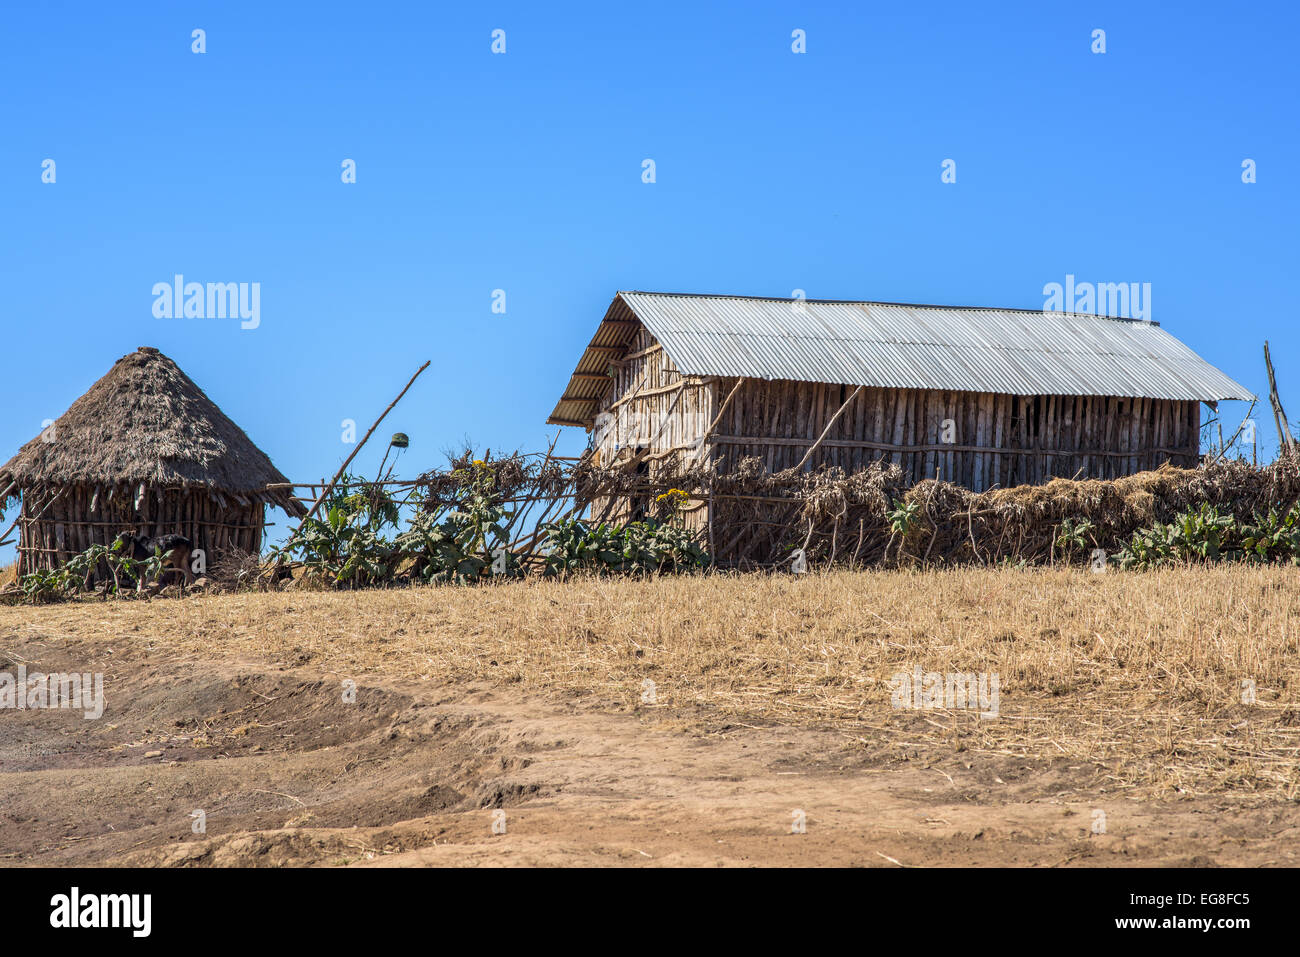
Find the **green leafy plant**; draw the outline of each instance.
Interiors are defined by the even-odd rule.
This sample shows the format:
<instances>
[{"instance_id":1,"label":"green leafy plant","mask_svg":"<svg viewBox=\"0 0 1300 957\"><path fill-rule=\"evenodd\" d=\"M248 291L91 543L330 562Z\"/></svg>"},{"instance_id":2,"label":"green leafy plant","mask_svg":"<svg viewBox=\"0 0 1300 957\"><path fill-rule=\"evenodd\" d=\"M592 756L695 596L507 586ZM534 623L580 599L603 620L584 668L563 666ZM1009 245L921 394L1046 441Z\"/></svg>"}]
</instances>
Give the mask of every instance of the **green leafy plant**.
<instances>
[{"instance_id":1,"label":"green leafy plant","mask_svg":"<svg viewBox=\"0 0 1300 957\"><path fill-rule=\"evenodd\" d=\"M356 476L348 474L342 477L321 506L321 514L307 520L287 548L273 552L272 561L280 561L292 558L301 563L307 580L332 586L353 588L380 585L394 580L403 557L393 540L383 535L386 529L395 528L400 520L400 504L380 486L367 486Z\"/></svg>"},{"instance_id":2,"label":"green leafy plant","mask_svg":"<svg viewBox=\"0 0 1300 957\"><path fill-rule=\"evenodd\" d=\"M1250 522L1241 522L1206 502L1196 509L1180 513L1168 524L1158 522L1147 528L1136 530L1113 559L1120 568L1146 569L1165 565L1230 561L1248 561L1260 563L1288 562L1300 565L1300 502L1281 514L1274 508L1262 516L1256 513Z\"/></svg>"},{"instance_id":3,"label":"green leafy plant","mask_svg":"<svg viewBox=\"0 0 1300 957\"><path fill-rule=\"evenodd\" d=\"M1240 527L1240 549L1243 559L1254 562L1267 563L1286 561L1294 565L1300 565L1300 503L1283 514L1279 514L1276 509L1272 509L1264 516L1255 515L1252 523L1245 524Z\"/></svg>"},{"instance_id":4,"label":"green leafy plant","mask_svg":"<svg viewBox=\"0 0 1300 957\"><path fill-rule=\"evenodd\" d=\"M305 578L335 587L368 587L402 581L467 583L497 577L513 578L523 573L509 547L509 521L513 514L502 502L492 465L482 460L474 460L451 474L457 483L453 499L445 506L420 510L410 518L405 529L390 538L386 533L398 527L402 505L376 486L360 487L356 477L346 476L323 506L323 517L308 520L282 557L292 556L302 564Z\"/></svg>"},{"instance_id":5,"label":"green leafy plant","mask_svg":"<svg viewBox=\"0 0 1300 957\"><path fill-rule=\"evenodd\" d=\"M65 596L63 580L58 569L45 570L41 569L21 576L18 580L18 585L25 599L34 604L41 604L55 601Z\"/></svg>"},{"instance_id":6,"label":"green leafy plant","mask_svg":"<svg viewBox=\"0 0 1300 957\"><path fill-rule=\"evenodd\" d=\"M357 503L345 500L326 508L323 519L313 517L305 523L290 548L300 558L306 578L339 586L358 587L377 584L391 579L394 575L396 551L392 541L384 538L370 523L366 508L352 508Z\"/></svg>"},{"instance_id":7,"label":"green leafy plant","mask_svg":"<svg viewBox=\"0 0 1300 957\"><path fill-rule=\"evenodd\" d=\"M696 569L708 564L709 556L690 531L675 523L665 524L653 521L639 521L620 526L603 523L593 525L579 520L549 523L544 529L545 574L563 576L575 573L618 574L643 575Z\"/></svg>"},{"instance_id":8,"label":"green leafy plant","mask_svg":"<svg viewBox=\"0 0 1300 957\"><path fill-rule=\"evenodd\" d=\"M895 557L901 554L903 542L912 526L921 507L921 502L908 503L895 499L893 503L893 507L885 513L890 527L890 537L885 546L881 560L883 562L888 559L890 547L894 544L895 540L899 540L898 550Z\"/></svg>"},{"instance_id":9,"label":"green leafy plant","mask_svg":"<svg viewBox=\"0 0 1300 957\"><path fill-rule=\"evenodd\" d=\"M1095 525L1088 519L1074 519L1066 518L1062 522L1054 542L1056 548L1061 550L1067 561L1073 556L1096 544L1094 536Z\"/></svg>"},{"instance_id":10,"label":"green leafy plant","mask_svg":"<svg viewBox=\"0 0 1300 957\"><path fill-rule=\"evenodd\" d=\"M413 522L402 540L404 548L414 558L423 580L465 583L491 577L516 577L522 573L509 546L509 520L514 515L500 500L495 471L489 463L476 458L466 466L451 473L458 482L455 506L439 516L429 516L418 522Z\"/></svg>"},{"instance_id":11,"label":"green leafy plant","mask_svg":"<svg viewBox=\"0 0 1300 957\"><path fill-rule=\"evenodd\" d=\"M889 522L891 534L905 537L910 529L921 506L921 502L906 503L900 500L895 500L892 509L888 511L886 516Z\"/></svg>"},{"instance_id":12,"label":"green leafy plant","mask_svg":"<svg viewBox=\"0 0 1300 957\"><path fill-rule=\"evenodd\" d=\"M86 591L93 578L92 573L102 564L106 566L112 578L103 584L103 595L120 594L126 581L133 583L137 589L155 584L167 568L172 552L156 547L153 554L141 560L124 553L122 540L118 540L110 545L94 544L56 568L28 573L18 580L19 587L26 599L34 603L45 603L69 598Z\"/></svg>"}]
</instances>

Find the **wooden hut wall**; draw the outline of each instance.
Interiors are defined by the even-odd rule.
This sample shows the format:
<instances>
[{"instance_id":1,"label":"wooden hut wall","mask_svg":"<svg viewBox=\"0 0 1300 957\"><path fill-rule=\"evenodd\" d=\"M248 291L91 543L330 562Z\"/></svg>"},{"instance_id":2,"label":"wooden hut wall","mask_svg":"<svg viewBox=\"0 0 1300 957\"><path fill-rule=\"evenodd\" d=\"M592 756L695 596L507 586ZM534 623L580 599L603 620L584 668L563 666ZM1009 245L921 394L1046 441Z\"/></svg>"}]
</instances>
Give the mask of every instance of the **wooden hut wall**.
<instances>
[{"instance_id":1,"label":"wooden hut wall","mask_svg":"<svg viewBox=\"0 0 1300 957\"><path fill-rule=\"evenodd\" d=\"M1199 402L1084 396L1017 396L983 393L864 388L840 415L805 467L832 464L853 472L882 457L903 467L912 482L938 477L977 490L1043 482L1053 477L1113 478L1156 467L1165 462L1190 468L1199 460ZM710 444L715 460L723 470L747 455L760 458L771 472L795 466L853 392L853 386L755 380L746 383L732 400ZM952 420L945 436L944 420Z\"/></svg>"},{"instance_id":2,"label":"wooden hut wall","mask_svg":"<svg viewBox=\"0 0 1300 957\"><path fill-rule=\"evenodd\" d=\"M147 490L136 509L135 491L118 487L111 499L106 489L75 486L56 490L33 491L24 495L18 549L20 574L55 567L94 544L110 544L121 530L134 530L148 535L181 534L204 551L210 567L222 552L236 549L260 554L266 513L260 501L244 505L228 499L223 506L205 490Z\"/></svg>"},{"instance_id":3,"label":"wooden hut wall","mask_svg":"<svg viewBox=\"0 0 1300 957\"><path fill-rule=\"evenodd\" d=\"M698 444L711 419L716 398L716 385L714 380L683 376L651 334L642 326L619 361L613 364L610 384L593 427L593 447L600 463L608 465L627 460L641 449L649 451L640 467L650 482L671 455L680 455L690 459L706 453ZM701 528L707 521L703 501L689 501L684 508L688 527ZM607 518L622 522L632 517L633 503L618 503ZM606 503L600 500L593 503L593 514L600 515Z\"/></svg>"}]
</instances>

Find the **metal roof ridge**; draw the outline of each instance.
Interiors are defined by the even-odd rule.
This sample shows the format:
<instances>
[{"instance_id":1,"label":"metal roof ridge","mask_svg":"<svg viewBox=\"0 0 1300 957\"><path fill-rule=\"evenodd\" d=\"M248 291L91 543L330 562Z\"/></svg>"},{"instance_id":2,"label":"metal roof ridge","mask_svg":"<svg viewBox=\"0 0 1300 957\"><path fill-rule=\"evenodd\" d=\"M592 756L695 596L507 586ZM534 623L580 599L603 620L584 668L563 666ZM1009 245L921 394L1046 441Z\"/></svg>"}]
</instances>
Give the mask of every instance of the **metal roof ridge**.
<instances>
[{"instance_id":1,"label":"metal roof ridge","mask_svg":"<svg viewBox=\"0 0 1300 957\"><path fill-rule=\"evenodd\" d=\"M1057 310L1043 310L1013 307L900 302L896 301L823 299L754 296L731 294L669 292L646 290L617 290L616 295L621 296L625 294L682 298L725 299L789 303L798 302L838 305L872 305L930 309L996 312L1011 312L1085 319L1097 319L1140 324L1161 327L1158 321L1091 313L1080 313Z\"/></svg>"}]
</instances>

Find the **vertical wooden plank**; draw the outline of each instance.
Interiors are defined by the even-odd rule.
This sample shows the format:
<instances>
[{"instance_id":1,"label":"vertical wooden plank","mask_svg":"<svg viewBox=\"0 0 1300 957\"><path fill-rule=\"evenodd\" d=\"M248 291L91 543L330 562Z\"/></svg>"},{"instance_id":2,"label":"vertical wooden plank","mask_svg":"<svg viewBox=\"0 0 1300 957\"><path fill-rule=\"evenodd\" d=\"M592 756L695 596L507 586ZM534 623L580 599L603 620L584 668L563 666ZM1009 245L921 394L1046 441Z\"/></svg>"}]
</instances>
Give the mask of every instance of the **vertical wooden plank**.
<instances>
[{"instance_id":1,"label":"vertical wooden plank","mask_svg":"<svg viewBox=\"0 0 1300 957\"><path fill-rule=\"evenodd\" d=\"M1116 431L1117 451L1127 453L1130 448L1130 415L1132 399L1125 398L1117 400ZM1127 454L1116 457L1119 476L1129 474Z\"/></svg>"},{"instance_id":2,"label":"vertical wooden plank","mask_svg":"<svg viewBox=\"0 0 1300 957\"><path fill-rule=\"evenodd\" d=\"M1120 412L1117 420L1118 430L1118 450L1127 453L1131 450L1132 424L1131 426L1133 398L1125 398L1119 405ZM1129 465L1129 456L1126 454L1117 458L1120 469L1119 475L1132 474Z\"/></svg>"},{"instance_id":3,"label":"vertical wooden plank","mask_svg":"<svg viewBox=\"0 0 1300 957\"><path fill-rule=\"evenodd\" d=\"M935 444L938 438L936 414L938 399L937 390L926 389L921 392L920 401L920 414L918 444L928 446ZM923 478L934 478L936 471L936 453L927 447L921 454L922 465L921 472Z\"/></svg>"},{"instance_id":4,"label":"vertical wooden plank","mask_svg":"<svg viewBox=\"0 0 1300 957\"><path fill-rule=\"evenodd\" d=\"M872 418L869 433L864 437L874 442L885 442L889 441L884 436L884 419L886 407L886 400L885 389L875 389L872 405ZM877 452L874 456L879 457L884 453ZM868 450L868 456L872 455Z\"/></svg>"},{"instance_id":5,"label":"vertical wooden plank","mask_svg":"<svg viewBox=\"0 0 1300 957\"><path fill-rule=\"evenodd\" d=\"M1115 397L1101 397L1098 404L1099 410L1099 417L1094 441L1098 449L1103 452L1108 452L1115 449L1114 439L1115 417ZM1099 463L1101 470L1100 478L1108 479L1113 477L1114 459L1111 455L1101 455Z\"/></svg>"},{"instance_id":6,"label":"vertical wooden plank","mask_svg":"<svg viewBox=\"0 0 1300 957\"><path fill-rule=\"evenodd\" d=\"M905 466L904 451L904 429L906 416L907 390L891 390L891 404L893 408L893 422L890 440L895 449L890 456L890 461L901 466Z\"/></svg>"},{"instance_id":7,"label":"vertical wooden plank","mask_svg":"<svg viewBox=\"0 0 1300 957\"><path fill-rule=\"evenodd\" d=\"M1091 426L1094 399L1090 396L1085 396L1081 398L1082 412L1082 422L1080 431L1079 446L1084 453L1080 456L1085 478L1092 476L1093 464L1086 451L1092 449Z\"/></svg>"},{"instance_id":8,"label":"vertical wooden plank","mask_svg":"<svg viewBox=\"0 0 1300 957\"><path fill-rule=\"evenodd\" d=\"M1136 397L1130 401L1129 450L1131 454L1126 459L1128 465L1128 474L1134 474L1140 470L1142 439L1142 424L1143 402L1142 398Z\"/></svg>"},{"instance_id":9,"label":"vertical wooden plank","mask_svg":"<svg viewBox=\"0 0 1300 957\"><path fill-rule=\"evenodd\" d=\"M829 393L835 386L823 384L814 387L814 395L815 403L812 420L815 429L810 430L809 446L826 427L829 417L835 410L828 408ZM827 461L826 449L819 448L810 459L808 468L815 468ZM803 456L807 448L797 450L791 448L790 453L792 460L789 464L793 465Z\"/></svg>"},{"instance_id":10,"label":"vertical wooden plank","mask_svg":"<svg viewBox=\"0 0 1300 957\"><path fill-rule=\"evenodd\" d=\"M1137 435L1138 456L1135 463L1136 471L1142 471L1150 468L1150 431L1148 423L1151 407L1151 401L1145 398L1140 398L1138 407L1139 411L1136 427Z\"/></svg>"},{"instance_id":11,"label":"vertical wooden plank","mask_svg":"<svg viewBox=\"0 0 1300 957\"><path fill-rule=\"evenodd\" d=\"M869 389L864 389L858 395L854 402L854 421L852 430L848 433L849 437L856 441L864 440L870 425L870 418L872 411L872 398ZM867 450L859 448L854 450L846 460L850 468L854 471L862 469L867 463Z\"/></svg>"},{"instance_id":12,"label":"vertical wooden plank","mask_svg":"<svg viewBox=\"0 0 1300 957\"><path fill-rule=\"evenodd\" d=\"M1063 464L1061 474L1067 477L1072 477L1078 473L1079 469L1077 458L1076 416L1078 405L1078 396L1062 396L1061 434L1060 447L1063 453L1061 460Z\"/></svg>"},{"instance_id":13,"label":"vertical wooden plank","mask_svg":"<svg viewBox=\"0 0 1300 957\"><path fill-rule=\"evenodd\" d=\"M1037 451L1036 458L1036 484L1041 484L1047 479L1049 472L1049 467L1042 452L1048 441L1048 415L1049 397L1040 397L1036 410L1035 447Z\"/></svg>"},{"instance_id":14,"label":"vertical wooden plank","mask_svg":"<svg viewBox=\"0 0 1300 957\"><path fill-rule=\"evenodd\" d=\"M947 392L943 419L951 419L954 427L952 447L943 454L943 479L973 489L972 453L964 450L976 443L975 433L976 421L973 415L971 401L973 393L965 392ZM936 429L936 437L941 434L941 429Z\"/></svg>"},{"instance_id":15,"label":"vertical wooden plank","mask_svg":"<svg viewBox=\"0 0 1300 957\"><path fill-rule=\"evenodd\" d=\"M993 420L991 430L994 449L1003 449L1004 421L1004 412L1003 401L1005 397L996 394L993 398ZM995 452L991 457L991 486L1002 485L1002 456Z\"/></svg>"},{"instance_id":16,"label":"vertical wooden plank","mask_svg":"<svg viewBox=\"0 0 1300 957\"><path fill-rule=\"evenodd\" d=\"M922 390L915 389L910 391L908 441L912 451L911 460L912 482L920 482L924 477L924 458L915 451L923 431L924 405L924 396Z\"/></svg>"},{"instance_id":17,"label":"vertical wooden plank","mask_svg":"<svg viewBox=\"0 0 1300 957\"><path fill-rule=\"evenodd\" d=\"M1060 439L1059 414L1060 396L1052 395L1048 397L1045 421L1043 448L1049 452L1059 451ZM1048 454L1044 456L1045 471L1044 480L1049 480L1059 474L1059 455Z\"/></svg>"},{"instance_id":18,"label":"vertical wooden plank","mask_svg":"<svg viewBox=\"0 0 1300 957\"><path fill-rule=\"evenodd\" d=\"M1027 450L1025 484L1037 484L1039 477L1037 448L1038 438L1037 432L1039 420L1039 400L1035 397L1026 397L1025 436L1025 445Z\"/></svg>"},{"instance_id":19,"label":"vertical wooden plank","mask_svg":"<svg viewBox=\"0 0 1300 957\"><path fill-rule=\"evenodd\" d=\"M1171 447L1170 435L1171 429L1171 408L1173 403L1168 400L1161 400L1159 411L1159 421L1157 441L1157 448L1164 449ZM1168 452L1158 452L1157 457L1157 465L1161 464L1169 459Z\"/></svg>"},{"instance_id":20,"label":"vertical wooden plank","mask_svg":"<svg viewBox=\"0 0 1300 957\"><path fill-rule=\"evenodd\" d=\"M812 412L812 405L809 399L811 390L814 386L802 384L797 388L794 398L794 430L799 437L807 439L813 433L814 425L811 420Z\"/></svg>"},{"instance_id":21,"label":"vertical wooden plank","mask_svg":"<svg viewBox=\"0 0 1300 957\"><path fill-rule=\"evenodd\" d=\"M1024 451L1027 445L1026 420L1028 397L1016 396L1013 402L1015 412L1013 424L1017 453L1014 459L1014 485L1028 484L1028 473L1027 460Z\"/></svg>"},{"instance_id":22,"label":"vertical wooden plank","mask_svg":"<svg viewBox=\"0 0 1300 957\"><path fill-rule=\"evenodd\" d=\"M764 382L764 399L762 405L762 421L761 430L757 435L775 435L774 400L774 391L775 387L772 382ZM776 471L775 462L776 451L774 446L768 445L766 453L766 464L768 472Z\"/></svg>"},{"instance_id":23,"label":"vertical wooden plank","mask_svg":"<svg viewBox=\"0 0 1300 957\"><path fill-rule=\"evenodd\" d=\"M962 393L950 390L942 392L935 430L936 442L942 437L944 420L951 419L956 423L956 412L962 397ZM959 472L955 460L956 454L954 448L941 446L942 451L937 457L936 466L945 481L961 484Z\"/></svg>"},{"instance_id":24,"label":"vertical wooden plank","mask_svg":"<svg viewBox=\"0 0 1300 957\"><path fill-rule=\"evenodd\" d=\"M969 393L962 391L953 391L945 394L946 408L944 418L951 419L955 428L953 446L960 448L968 443L964 435L964 419ZM965 455L954 448L946 452L943 457L945 479L969 488L969 482L965 467L966 460Z\"/></svg>"}]
</instances>

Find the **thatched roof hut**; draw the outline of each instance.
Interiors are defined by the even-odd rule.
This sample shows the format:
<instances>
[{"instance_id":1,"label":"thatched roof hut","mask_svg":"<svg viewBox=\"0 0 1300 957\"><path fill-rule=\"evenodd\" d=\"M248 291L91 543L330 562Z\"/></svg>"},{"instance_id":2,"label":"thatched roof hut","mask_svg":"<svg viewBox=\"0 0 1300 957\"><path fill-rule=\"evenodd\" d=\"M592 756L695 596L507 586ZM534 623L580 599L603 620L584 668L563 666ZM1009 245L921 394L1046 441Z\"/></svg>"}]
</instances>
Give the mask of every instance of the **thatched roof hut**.
<instances>
[{"instance_id":1,"label":"thatched roof hut","mask_svg":"<svg viewBox=\"0 0 1300 957\"><path fill-rule=\"evenodd\" d=\"M147 346L122 358L59 418L0 468L0 497L20 497L19 574L55 566L94 543L109 544L119 531L128 529L151 535L174 533L186 536L212 561L224 550L260 551L267 505L276 506L297 517L305 513L288 488L274 487L288 481L253 443L170 358Z\"/></svg>"}]
</instances>

